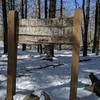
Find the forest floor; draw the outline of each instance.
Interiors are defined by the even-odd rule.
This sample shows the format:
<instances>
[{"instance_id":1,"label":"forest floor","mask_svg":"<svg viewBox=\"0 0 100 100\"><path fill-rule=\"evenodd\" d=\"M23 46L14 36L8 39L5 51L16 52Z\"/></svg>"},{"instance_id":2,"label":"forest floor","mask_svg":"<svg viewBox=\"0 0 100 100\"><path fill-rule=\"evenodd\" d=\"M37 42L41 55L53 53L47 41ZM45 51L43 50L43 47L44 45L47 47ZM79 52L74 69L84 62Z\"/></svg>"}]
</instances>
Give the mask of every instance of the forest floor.
<instances>
[{"instance_id":1,"label":"forest floor","mask_svg":"<svg viewBox=\"0 0 100 100\"><path fill-rule=\"evenodd\" d=\"M35 91L36 92L38 93L38 91L44 91L50 96L52 100L69 100L70 84L71 64L72 54L71 50L64 50L58 51L60 50L55 50L55 56L53 59L53 61L49 61L44 59L44 55L40 55L38 54L36 49L31 49L33 50L27 49L26 51L22 51L20 47L18 50L17 63L17 70L16 87L17 89L15 97L14 95L14 100L23 100L24 97L29 94ZM87 53L89 53L87 57L82 57L82 53L80 51L80 60L79 69L78 86L77 90L78 90L77 94L78 100L100 100L100 98L95 95L97 94L88 91L83 88L85 88L85 84L91 84L91 82L88 75L92 72L99 78L100 78L100 55L98 56L95 55L90 52ZM6 95L7 81L7 55L4 55L3 52L3 44L4 43L0 42L0 100L5 100ZM84 60L84 59L90 59L85 61ZM41 100L43 100L42 98Z\"/></svg>"}]
</instances>

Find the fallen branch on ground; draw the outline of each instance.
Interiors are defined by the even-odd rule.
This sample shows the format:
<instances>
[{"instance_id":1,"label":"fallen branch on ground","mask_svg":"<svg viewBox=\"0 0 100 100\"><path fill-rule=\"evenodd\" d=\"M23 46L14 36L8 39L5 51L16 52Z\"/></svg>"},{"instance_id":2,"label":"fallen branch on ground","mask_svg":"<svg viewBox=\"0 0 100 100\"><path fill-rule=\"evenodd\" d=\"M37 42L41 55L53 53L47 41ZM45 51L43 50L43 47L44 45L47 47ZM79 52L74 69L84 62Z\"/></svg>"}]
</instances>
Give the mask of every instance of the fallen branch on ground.
<instances>
[{"instance_id":1,"label":"fallen branch on ground","mask_svg":"<svg viewBox=\"0 0 100 100\"><path fill-rule=\"evenodd\" d=\"M42 69L50 67L54 67L53 68L64 65L65 64L60 64L54 65L50 64L52 65L47 65L43 67L33 68L33 69L37 70L38 69Z\"/></svg>"}]
</instances>

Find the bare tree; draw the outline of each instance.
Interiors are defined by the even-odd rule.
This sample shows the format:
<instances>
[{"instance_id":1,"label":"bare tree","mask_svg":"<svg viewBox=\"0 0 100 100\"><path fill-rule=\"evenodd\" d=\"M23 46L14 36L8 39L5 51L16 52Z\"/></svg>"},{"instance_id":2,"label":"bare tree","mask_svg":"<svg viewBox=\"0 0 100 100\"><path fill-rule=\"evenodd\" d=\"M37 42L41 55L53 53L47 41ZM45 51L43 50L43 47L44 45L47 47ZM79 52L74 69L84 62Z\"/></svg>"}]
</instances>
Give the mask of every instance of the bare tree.
<instances>
[{"instance_id":1,"label":"bare tree","mask_svg":"<svg viewBox=\"0 0 100 100\"><path fill-rule=\"evenodd\" d=\"M87 52L88 46L87 41L88 43L88 31L89 19L90 5L90 0L87 0L86 5L86 11L85 10L85 0L83 0L83 8L84 22L84 28L83 41L83 56L87 56ZM85 15L85 11L86 13Z\"/></svg>"},{"instance_id":2,"label":"bare tree","mask_svg":"<svg viewBox=\"0 0 100 100\"><path fill-rule=\"evenodd\" d=\"M63 0L60 0L60 16L62 19L63 13Z\"/></svg>"},{"instance_id":3,"label":"bare tree","mask_svg":"<svg viewBox=\"0 0 100 100\"><path fill-rule=\"evenodd\" d=\"M21 0L21 17L23 20L24 16L24 0Z\"/></svg>"},{"instance_id":4,"label":"bare tree","mask_svg":"<svg viewBox=\"0 0 100 100\"><path fill-rule=\"evenodd\" d=\"M35 1L36 6L35 4L36 8L35 11L36 9L35 13L37 19L38 17L40 20L41 16L40 5L40 0L35 0Z\"/></svg>"},{"instance_id":5,"label":"bare tree","mask_svg":"<svg viewBox=\"0 0 100 100\"><path fill-rule=\"evenodd\" d=\"M27 0L21 0L21 18L27 18ZM22 49L23 51L26 50L26 44L22 44Z\"/></svg>"},{"instance_id":6,"label":"bare tree","mask_svg":"<svg viewBox=\"0 0 100 100\"><path fill-rule=\"evenodd\" d=\"M96 55L100 54L99 53L100 40L100 1L97 6L98 6L97 15L97 35L96 38L97 36L96 49Z\"/></svg>"},{"instance_id":7,"label":"bare tree","mask_svg":"<svg viewBox=\"0 0 100 100\"><path fill-rule=\"evenodd\" d=\"M98 23L98 19L99 21L98 17L99 15L98 14L100 13L99 10L99 5L98 7L99 3L99 0L96 0L96 4L95 17L95 29L94 36L93 47L92 52L95 53L95 51L97 55L98 54L97 50L98 51L97 49L98 45L97 47L98 41L97 42L98 35L97 33L98 29L97 31Z\"/></svg>"},{"instance_id":8,"label":"bare tree","mask_svg":"<svg viewBox=\"0 0 100 100\"><path fill-rule=\"evenodd\" d=\"M55 18L56 14L56 0L50 0L49 9L49 18ZM51 58L52 57L54 56L54 45L53 44L49 44L47 47L48 51L47 52L47 56Z\"/></svg>"},{"instance_id":9,"label":"bare tree","mask_svg":"<svg viewBox=\"0 0 100 100\"><path fill-rule=\"evenodd\" d=\"M77 4L77 0L75 0L75 8L78 8Z\"/></svg>"},{"instance_id":10,"label":"bare tree","mask_svg":"<svg viewBox=\"0 0 100 100\"><path fill-rule=\"evenodd\" d=\"M15 0L8 0L8 9L10 10L14 10L15 8Z\"/></svg>"},{"instance_id":11,"label":"bare tree","mask_svg":"<svg viewBox=\"0 0 100 100\"><path fill-rule=\"evenodd\" d=\"M47 0L45 0L45 18L47 18L48 12L48 4Z\"/></svg>"},{"instance_id":12,"label":"bare tree","mask_svg":"<svg viewBox=\"0 0 100 100\"><path fill-rule=\"evenodd\" d=\"M56 12L56 0L50 0L49 9L49 18L55 18Z\"/></svg>"},{"instance_id":13,"label":"bare tree","mask_svg":"<svg viewBox=\"0 0 100 100\"><path fill-rule=\"evenodd\" d=\"M8 45L7 32L8 29L7 24L7 13L6 4L6 0L2 0L2 9L3 21L3 28L4 40L4 53L7 53L8 51Z\"/></svg>"},{"instance_id":14,"label":"bare tree","mask_svg":"<svg viewBox=\"0 0 100 100\"><path fill-rule=\"evenodd\" d=\"M25 0L25 18L27 18L27 2L29 1Z\"/></svg>"},{"instance_id":15,"label":"bare tree","mask_svg":"<svg viewBox=\"0 0 100 100\"><path fill-rule=\"evenodd\" d=\"M96 49L95 49L97 37L97 17L98 5L97 7L98 3L99 0L96 0L96 4L95 17L95 29L94 36L93 47L92 52L95 53Z\"/></svg>"},{"instance_id":16,"label":"bare tree","mask_svg":"<svg viewBox=\"0 0 100 100\"><path fill-rule=\"evenodd\" d=\"M22 20L23 18L27 18L27 0L21 0L21 16Z\"/></svg>"},{"instance_id":17,"label":"bare tree","mask_svg":"<svg viewBox=\"0 0 100 100\"><path fill-rule=\"evenodd\" d=\"M35 0L35 5L36 7L35 11L36 10L35 12L36 18L40 19L41 17L41 12L40 8L41 10L41 5L40 4L41 0ZM37 50L39 54L42 54L42 44L38 44L37 46Z\"/></svg>"}]
</instances>

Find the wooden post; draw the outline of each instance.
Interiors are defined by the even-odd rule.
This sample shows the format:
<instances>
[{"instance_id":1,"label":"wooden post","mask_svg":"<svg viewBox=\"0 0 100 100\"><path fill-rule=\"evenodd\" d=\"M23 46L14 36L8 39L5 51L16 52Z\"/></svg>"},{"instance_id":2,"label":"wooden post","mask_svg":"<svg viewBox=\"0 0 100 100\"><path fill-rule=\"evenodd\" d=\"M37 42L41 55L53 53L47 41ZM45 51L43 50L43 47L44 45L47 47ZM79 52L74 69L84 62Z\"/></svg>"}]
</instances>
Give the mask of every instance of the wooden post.
<instances>
[{"instance_id":1,"label":"wooden post","mask_svg":"<svg viewBox=\"0 0 100 100\"><path fill-rule=\"evenodd\" d=\"M17 39L16 35L17 31L17 27L16 23L18 15L16 11L9 11L8 18L8 62L7 77L8 77L7 80L7 100L13 100L13 95L15 94L16 88L16 69L17 55L17 42L16 37Z\"/></svg>"},{"instance_id":2,"label":"wooden post","mask_svg":"<svg viewBox=\"0 0 100 100\"><path fill-rule=\"evenodd\" d=\"M74 18L73 27L73 39L72 37L73 42L72 45L73 43L72 47L73 45L72 50L72 61L71 72L71 76L70 91L70 99L68 100L77 100L77 91L78 77L78 71L79 67L78 69L79 63L79 59L80 45L80 37L81 29L82 15L82 11L79 7L78 9L76 9Z\"/></svg>"}]
</instances>

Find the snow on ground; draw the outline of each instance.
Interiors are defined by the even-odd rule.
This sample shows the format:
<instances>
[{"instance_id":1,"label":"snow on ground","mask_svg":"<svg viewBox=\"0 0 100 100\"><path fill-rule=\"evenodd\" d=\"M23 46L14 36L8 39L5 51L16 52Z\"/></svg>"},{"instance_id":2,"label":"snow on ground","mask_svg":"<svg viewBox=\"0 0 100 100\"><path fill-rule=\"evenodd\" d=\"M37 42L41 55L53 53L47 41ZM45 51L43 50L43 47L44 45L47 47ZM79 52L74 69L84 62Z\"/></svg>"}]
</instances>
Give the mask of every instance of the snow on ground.
<instances>
[{"instance_id":1,"label":"snow on ground","mask_svg":"<svg viewBox=\"0 0 100 100\"><path fill-rule=\"evenodd\" d=\"M53 61L49 61L43 60L44 56L42 54L41 56L37 53L35 49L30 50L28 49L25 51L18 49L17 66L17 77L16 82L17 80L16 87L17 87L16 94L14 97L14 100L23 100L24 97L29 94L35 91L42 91L42 90L48 93L52 99L53 100L69 100L70 84L70 74L71 62L71 58L72 54L70 50L65 50L59 51L55 50L55 56L53 59ZM91 83L88 76L90 72L92 72L99 77L100 77L100 56L95 56L95 54L92 54L90 53L87 58L87 59L92 59L91 60L84 62L80 62L79 72L78 87L78 92L77 94L78 100L100 100L100 98L95 95L95 94L84 89L85 84ZM6 95L7 79L7 55L4 55L3 52L3 46L1 41L0 43L0 100L5 100ZM86 59L86 58L82 57L80 53L80 59Z\"/></svg>"}]
</instances>

